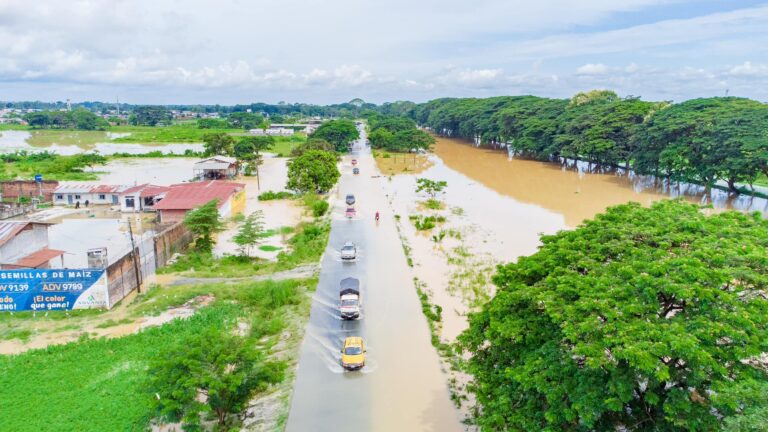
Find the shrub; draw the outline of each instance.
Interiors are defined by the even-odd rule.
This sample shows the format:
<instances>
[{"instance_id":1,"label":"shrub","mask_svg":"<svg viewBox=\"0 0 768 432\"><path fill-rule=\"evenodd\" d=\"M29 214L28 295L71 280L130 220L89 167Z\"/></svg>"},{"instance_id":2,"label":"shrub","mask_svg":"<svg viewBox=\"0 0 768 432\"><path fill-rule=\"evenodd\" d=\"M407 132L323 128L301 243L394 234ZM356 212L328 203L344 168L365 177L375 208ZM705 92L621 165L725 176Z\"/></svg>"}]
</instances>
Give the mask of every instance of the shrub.
<instances>
[{"instance_id":1,"label":"shrub","mask_svg":"<svg viewBox=\"0 0 768 432\"><path fill-rule=\"evenodd\" d=\"M323 216L327 211L329 207L329 203L327 201L322 200L318 201L317 201L312 204L312 211L314 216L317 217Z\"/></svg>"},{"instance_id":2,"label":"shrub","mask_svg":"<svg viewBox=\"0 0 768 432\"><path fill-rule=\"evenodd\" d=\"M258 200L261 201L277 200L286 199L291 199L296 196L290 192L284 191L275 192L273 191L266 191L258 196Z\"/></svg>"}]
</instances>

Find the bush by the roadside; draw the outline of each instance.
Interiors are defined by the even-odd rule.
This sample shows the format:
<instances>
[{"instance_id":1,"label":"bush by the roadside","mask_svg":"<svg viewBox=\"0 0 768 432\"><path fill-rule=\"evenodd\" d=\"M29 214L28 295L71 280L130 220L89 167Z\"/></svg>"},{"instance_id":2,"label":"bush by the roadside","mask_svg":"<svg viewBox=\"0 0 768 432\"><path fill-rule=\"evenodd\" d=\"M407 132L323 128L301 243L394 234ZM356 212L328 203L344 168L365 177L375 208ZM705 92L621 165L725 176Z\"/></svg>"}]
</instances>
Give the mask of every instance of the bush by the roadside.
<instances>
[{"instance_id":1,"label":"bush by the roadside","mask_svg":"<svg viewBox=\"0 0 768 432\"><path fill-rule=\"evenodd\" d=\"M324 215L327 211L329 207L329 203L324 200L320 200L322 201L316 201L312 206L313 215L316 217L320 217Z\"/></svg>"},{"instance_id":2,"label":"bush by the roadside","mask_svg":"<svg viewBox=\"0 0 768 432\"><path fill-rule=\"evenodd\" d=\"M285 191L273 192L275 191L266 191L258 196L259 201L279 200L286 199L291 199L295 197L293 193Z\"/></svg>"}]
</instances>

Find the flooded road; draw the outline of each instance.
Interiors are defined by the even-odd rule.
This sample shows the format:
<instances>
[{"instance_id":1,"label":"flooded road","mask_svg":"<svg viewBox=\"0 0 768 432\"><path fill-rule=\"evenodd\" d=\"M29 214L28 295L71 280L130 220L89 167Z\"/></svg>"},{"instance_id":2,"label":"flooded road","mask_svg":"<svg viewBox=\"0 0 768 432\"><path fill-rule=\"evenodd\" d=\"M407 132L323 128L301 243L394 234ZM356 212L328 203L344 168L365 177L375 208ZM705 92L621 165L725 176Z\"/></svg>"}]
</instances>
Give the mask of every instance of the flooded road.
<instances>
[{"instance_id":1,"label":"flooded road","mask_svg":"<svg viewBox=\"0 0 768 432\"><path fill-rule=\"evenodd\" d=\"M72 155L80 153L97 151L103 155L110 155L118 153L144 154L155 151L166 153L182 154L187 150L198 152L203 151L204 147L202 143L115 143L110 140L130 135L126 133L118 133L99 131L70 131L48 130L32 131L10 130L0 131L0 152L7 153L18 151L46 151L63 155Z\"/></svg>"},{"instance_id":2,"label":"flooded road","mask_svg":"<svg viewBox=\"0 0 768 432\"><path fill-rule=\"evenodd\" d=\"M396 230L393 214L387 205L383 188L386 178L371 178L376 171L372 156L358 144L360 175L352 176L349 156L344 158L339 190L335 193L332 211L332 229L302 348L287 426L287 431L462 431L458 415L449 398L445 375L441 370L440 361L430 342L430 336ZM339 280L349 276L359 278L361 285L362 319L342 322L337 311ZM346 336L362 336L367 344L366 366L359 372L344 372L340 365L340 350L342 342ZM359 249L359 259L352 263L342 263L338 251L346 240L357 242ZM357 199L357 216L351 220L344 219L344 195L353 193ZM373 222L376 209L381 212L381 221L378 226Z\"/></svg>"}]
</instances>

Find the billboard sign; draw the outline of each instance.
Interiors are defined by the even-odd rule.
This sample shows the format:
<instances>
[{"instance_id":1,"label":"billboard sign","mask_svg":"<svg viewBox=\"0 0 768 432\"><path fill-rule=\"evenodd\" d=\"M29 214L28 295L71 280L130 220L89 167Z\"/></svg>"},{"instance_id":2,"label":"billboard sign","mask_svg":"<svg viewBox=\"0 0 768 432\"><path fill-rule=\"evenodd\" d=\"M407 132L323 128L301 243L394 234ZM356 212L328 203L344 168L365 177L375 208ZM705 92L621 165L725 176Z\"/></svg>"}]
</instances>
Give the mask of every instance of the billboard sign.
<instances>
[{"instance_id":1,"label":"billboard sign","mask_svg":"<svg viewBox=\"0 0 768 432\"><path fill-rule=\"evenodd\" d=\"M104 308L108 307L106 273L104 269L16 269L14 270L0 270L0 312L7 311L23 311L28 310L39 311L66 310L88 308Z\"/></svg>"}]
</instances>

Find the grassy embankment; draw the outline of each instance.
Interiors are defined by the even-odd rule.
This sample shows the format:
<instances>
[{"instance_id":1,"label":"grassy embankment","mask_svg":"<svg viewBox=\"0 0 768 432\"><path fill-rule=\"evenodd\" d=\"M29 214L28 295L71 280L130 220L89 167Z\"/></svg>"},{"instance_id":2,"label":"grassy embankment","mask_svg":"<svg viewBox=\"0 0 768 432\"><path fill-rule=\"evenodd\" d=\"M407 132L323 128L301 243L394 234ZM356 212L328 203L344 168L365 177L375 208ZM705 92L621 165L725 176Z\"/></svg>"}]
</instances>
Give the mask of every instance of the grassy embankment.
<instances>
[{"instance_id":1,"label":"grassy embankment","mask_svg":"<svg viewBox=\"0 0 768 432\"><path fill-rule=\"evenodd\" d=\"M314 278L300 280L268 281L235 281L153 288L120 311L85 311L55 312L35 317L29 312L11 315L0 315L0 332L4 339L30 337L30 322L50 321L51 331L83 329L83 338L75 342L0 358L0 398L10 402L0 405L0 413L8 430L144 430L153 418L153 395L149 393L147 366L164 355L165 347L182 343L190 337L211 329L223 332L242 331L243 323L247 325L246 337L272 361L282 362L286 372L282 381L253 396L273 413L268 419L267 429L281 429L286 418L298 349L303 335L303 326L309 313L310 295L318 281ZM289 249L280 253L276 262L230 257L219 259L190 254L162 272L182 271L195 276L249 276L291 269L301 264L318 262L327 244L330 224L324 218L301 224L293 230L282 229L284 235L296 232L288 241ZM182 305L200 296L212 296L215 300L197 311L191 318L174 321L127 336L111 339L88 339L87 320L99 318L100 328L127 322L142 316L158 315L172 307ZM30 395L20 400L17 395Z\"/></svg>"},{"instance_id":2,"label":"grassy embankment","mask_svg":"<svg viewBox=\"0 0 768 432\"><path fill-rule=\"evenodd\" d=\"M113 339L82 339L78 342L31 351L20 355L0 357L0 398L5 401L0 407L4 429L18 431L57 430L65 431L76 430L109 431L146 429L152 417L153 396L147 389L147 366L161 357L168 346L212 329L223 332L234 332L238 322L249 325L245 337L274 360L282 362L290 370L296 358L276 356L275 351L298 346L302 326L309 309L309 292L315 288L316 280L287 280L278 282L270 281L227 285L223 284L174 287L156 290L132 305L136 313L156 314L172 306L177 306L198 295L213 295L216 299L212 304L201 309L191 318L179 320L132 335ZM267 389L264 393L272 393L290 381Z\"/></svg>"},{"instance_id":3,"label":"grassy embankment","mask_svg":"<svg viewBox=\"0 0 768 432\"><path fill-rule=\"evenodd\" d=\"M36 174L41 174L45 180L75 181L96 180L100 172L87 168L86 164L78 155L70 156L63 156L49 153L21 154L0 155L0 180L23 179L32 180Z\"/></svg>"}]
</instances>

